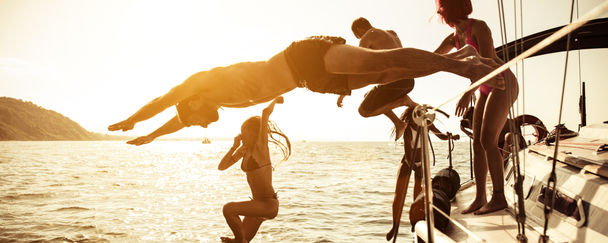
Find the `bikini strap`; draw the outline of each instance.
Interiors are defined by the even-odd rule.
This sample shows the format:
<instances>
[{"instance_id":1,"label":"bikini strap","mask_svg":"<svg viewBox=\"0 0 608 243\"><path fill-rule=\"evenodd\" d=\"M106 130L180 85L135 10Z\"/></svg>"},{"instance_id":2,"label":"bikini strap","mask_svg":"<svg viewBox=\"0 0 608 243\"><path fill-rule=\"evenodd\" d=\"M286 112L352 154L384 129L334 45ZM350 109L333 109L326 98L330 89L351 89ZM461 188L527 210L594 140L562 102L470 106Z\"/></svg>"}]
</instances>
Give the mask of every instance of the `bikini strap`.
<instances>
[{"instance_id":1,"label":"bikini strap","mask_svg":"<svg viewBox=\"0 0 608 243\"><path fill-rule=\"evenodd\" d=\"M460 49L460 46L458 36L457 30L455 29L453 37L454 39L454 45L456 49Z\"/></svg>"},{"instance_id":2,"label":"bikini strap","mask_svg":"<svg viewBox=\"0 0 608 243\"><path fill-rule=\"evenodd\" d=\"M470 30L470 26L471 22L472 19L469 18L467 22L467 28L466 32L467 38L466 36L465 44L468 44L468 42L472 42L471 34ZM462 48L461 47L459 42L457 30L455 30L454 35L454 46L458 49Z\"/></svg>"},{"instance_id":3,"label":"bikini strap","mask_svg":"<svg viewBox=\"0 0 608 243\"><path fill-rule=\"evenodd\" d=\"M467 42L473 42L471 37L471 33L470 28L472 18L471 20L469 17L467 25Z\"/></svg>"}]
</instances>

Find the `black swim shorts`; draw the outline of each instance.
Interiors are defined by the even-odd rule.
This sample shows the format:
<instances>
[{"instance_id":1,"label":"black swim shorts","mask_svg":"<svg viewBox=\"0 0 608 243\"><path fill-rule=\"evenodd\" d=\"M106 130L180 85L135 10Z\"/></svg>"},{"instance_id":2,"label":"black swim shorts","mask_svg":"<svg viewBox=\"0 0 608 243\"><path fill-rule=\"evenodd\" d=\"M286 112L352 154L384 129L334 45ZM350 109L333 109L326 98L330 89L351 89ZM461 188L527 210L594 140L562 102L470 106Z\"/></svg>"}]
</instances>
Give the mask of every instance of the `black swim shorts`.
<instances>
[{"instance_id":1,"label":"black swim shorts","mask_svg":"<svg viewBox=\"0 0 608 243\"><path fill-rule=\"evenodd\" d=\"M378 85L373 88L365 94L365 97L360 106L360 109L370 111L375 110L382 106L401 98L408 94L414 87L414 79L404 79L396 81L390 83Z\"/></svg>"},{"instance_id":2,"label":"black swim shorts","mask_svg":"<svg viewBox=\"0 0 608 243\"><path fill-rule=\"evenodd\" d=\"M322 93L330 93L342 95L350 95L351 91L348 87L348 81L346 75L328 73L325 69L324 57L326 52L332 45L341 44L345 44L346 40L340 37L324 36L313 36L306 39L294 42L284 51L287 61L292 73L298 84L298 87L305 87L312 91Z\"/></svg>"}]
</instances>

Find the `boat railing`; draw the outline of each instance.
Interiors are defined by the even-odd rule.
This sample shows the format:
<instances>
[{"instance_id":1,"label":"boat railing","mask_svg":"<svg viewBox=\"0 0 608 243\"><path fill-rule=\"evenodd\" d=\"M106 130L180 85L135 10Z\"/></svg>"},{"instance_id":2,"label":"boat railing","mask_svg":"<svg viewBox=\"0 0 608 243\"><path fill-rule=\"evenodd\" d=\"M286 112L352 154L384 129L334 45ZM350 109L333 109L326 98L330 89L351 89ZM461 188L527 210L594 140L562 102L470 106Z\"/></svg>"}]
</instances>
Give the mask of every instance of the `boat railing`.
<instances>
[{"instance_id":1,"label":"boat railing","mask_svg":"<svg viewBox=\"0 0 608 243\"><path fill-rule=\"evenodd\" d=\"M469 236L473 238L477 242L487 242L487 241L474 233L456 220L455 220L445 213L439 208L434 205L431 206L434 211L439 213L464 232ZM416 236L420 237L424 242L429 242L427 233L428 229L426 226L426 222L420 220L415 226ZM434 242L456 242L447 236L443 237L443 233L439 231L435 231L434 234L436 241Z\"/></svg>"},{"instance_id":2,"label":"boat railing","mask_svg":"<svg viewBox=\"0 0 608 243\"><path fill-rule=\"evenodd\" d=\"M484 239L476 235L457 221L451 218L440 209L435 206L432 201L433 195L431 184L430 162L429 155L429 143L428 128L434 121L435 117L435 113L431 106L425 105L418 105L412 113L414 122L421 128L421 136L418 138L421 140L423 179L424 177L424 196L425 212L430 212L434 211L439 212L442 216L447 218L451 222L479 242L486 242ZM425 219L418 222L415 227L416 236L421 238L425 242L436 242L436 235L439 242L455 242L440 231L436 231L434 225L434 213L425 213Z\"/></svg>"}]
</instances>

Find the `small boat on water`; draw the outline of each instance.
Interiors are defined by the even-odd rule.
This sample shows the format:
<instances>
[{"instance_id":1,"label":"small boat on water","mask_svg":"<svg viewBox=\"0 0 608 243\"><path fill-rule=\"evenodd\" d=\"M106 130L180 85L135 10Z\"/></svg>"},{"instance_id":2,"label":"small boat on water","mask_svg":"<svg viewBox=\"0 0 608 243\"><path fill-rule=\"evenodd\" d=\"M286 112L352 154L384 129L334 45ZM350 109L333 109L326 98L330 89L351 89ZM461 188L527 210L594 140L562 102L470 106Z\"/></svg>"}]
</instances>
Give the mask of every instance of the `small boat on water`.
<instances>
[{"instance_id":1,"label":"small boat on water","mask_svg":"<svg viewBox=\"0 0 608 243\"><path fill-rule=\"evenodd\" d=\"M202 144L210 144L211 142L211 141L208 137L204 137L202 141Z\"/></svg>"},{"instance_id":2,"label":"small boat on water","mask_svg":"<svg viewBox=\"0 0 608 243\"><path fill-rule=\"evenodd\" d=\"M437 206L427 206L436 212L426 216L425 220L418 221L415 225L415 241L422 242L608 242L608 223L603 222L608 216L608 121L598 124L587 125L583 116L579 132L573 132L560 125L544 139L528 146L511 155L511 159L505 165L505 194L508 204L507 209L483 215L465 214L461 213L475 197L475 188L472 181L463 183L451 203L450 211L442 215ZM578 43L577 49L608 48L608 18L593 19L570 34L570 41ZM535 45L561 28L561 27L530 35L505 46L522 46L525 50ZM538 55L569 50L566 46L567 38L564 37L533 55ZM432 223L439 217L447 217L449 213L450 222L443 231L436 230ZM525 160L525 169L521 168L522 160ZM491 191L491 183L489 179L487 187ZM431 180L425 178L428 187ZM426 203L431 204L433 200L429 199ZM506 50L500 47L496 50ZM580 108L584 110L584 103Z\"/></svg>"}]
</instances>

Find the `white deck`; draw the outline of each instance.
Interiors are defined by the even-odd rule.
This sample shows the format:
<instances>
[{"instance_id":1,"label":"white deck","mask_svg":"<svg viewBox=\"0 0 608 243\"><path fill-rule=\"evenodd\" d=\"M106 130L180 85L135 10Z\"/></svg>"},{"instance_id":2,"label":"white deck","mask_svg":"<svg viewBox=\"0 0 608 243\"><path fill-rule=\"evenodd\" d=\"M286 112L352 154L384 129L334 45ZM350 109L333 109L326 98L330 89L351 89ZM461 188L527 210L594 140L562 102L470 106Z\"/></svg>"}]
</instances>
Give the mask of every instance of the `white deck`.
<instances>
[{"instance_id":1,"label":"white deck","mask_svg":"<svg viewBox=\"0 0 608 243\"><path fill-rule=\"evenodd\" d=\"M516 238L518 233L517 230L517 223L514 217L506 210L502 210L484 215L464 214L460 213L472 201L475 194L475 185L471 186L460 191L452 203L451 212L451 217L481 238L488 242L517 242ZM445 233L457 242L478 242L475 238L468 235L454 224L450 223ZM525 232L529 242L538 242L539 234L527 226ZM491 183L487 186L491 191Z\"/></svg>"},{"instance_id":2,"label":"white deck","mask_svg":"<svg viewBox=\"0 0 608 243\"><path fill-rule=\"evenodd\" d=\"M608 242L608 226L602 221L607 217L608 185L608 168L608 152L596 150L599 145L608 144L608 123L595 126L591 126L581 131L580 136L559 141L565 146L561 146L557 158L560 162L556 163L557 183L557 190L569 197L586 203L586 209L579 205L579 209L586 212L580 222L561 214L554 210L549 220L549 228L547 233L550 237L551 242ZM475 194L475 186L471 183L461 188L451 205L451 218L455 220L469 231L474 233L477 237L471 236L461 229L454 223L450 223L445 233L456 242L479 242L478 237L487 242L517 242L518 228L513 211L513 203L516 199L513 190L513 176L505 171L508 181L505 186L505 195L510 208L485 215L461 214L462 210L466 208L473 199ZM537 242L543 229L540 225L544 225L544 215L542 205L538 199L541 189L548 179L551 169L554 147L538 143L519 153L520 158L523 162L523 173L526 177L523 186L527 215L525 232L528 242ZM492 187L489 176L486 186L488 191L486 195L491 195Z\"/></svg>"}]
</instances>

